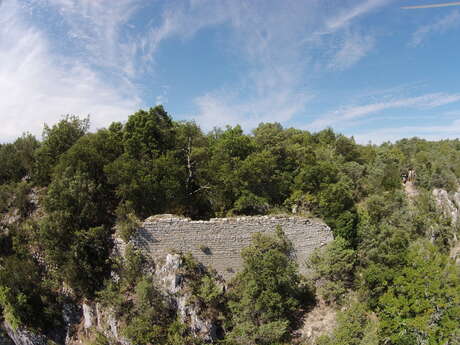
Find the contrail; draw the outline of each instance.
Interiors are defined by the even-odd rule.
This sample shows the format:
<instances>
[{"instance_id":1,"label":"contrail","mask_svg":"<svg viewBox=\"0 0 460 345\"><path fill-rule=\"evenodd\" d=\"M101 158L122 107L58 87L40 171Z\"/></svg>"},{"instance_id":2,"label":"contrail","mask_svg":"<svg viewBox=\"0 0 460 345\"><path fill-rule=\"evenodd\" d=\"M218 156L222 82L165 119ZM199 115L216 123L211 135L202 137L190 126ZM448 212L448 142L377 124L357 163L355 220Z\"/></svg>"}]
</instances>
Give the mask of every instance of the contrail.
<instances>
[{"instance_id":1,"label":"contrail","mask_svg":"<svg viewBox=\"0 0 460 345\"><path fill-rule=\"evenodd\" d=\"M431 4L426 5L408 6L400 7L403 9L415 9L434 8L445 7L456 6L460 6L460 2L448 2L450 3Z\"/></svg>"}]
</instances>

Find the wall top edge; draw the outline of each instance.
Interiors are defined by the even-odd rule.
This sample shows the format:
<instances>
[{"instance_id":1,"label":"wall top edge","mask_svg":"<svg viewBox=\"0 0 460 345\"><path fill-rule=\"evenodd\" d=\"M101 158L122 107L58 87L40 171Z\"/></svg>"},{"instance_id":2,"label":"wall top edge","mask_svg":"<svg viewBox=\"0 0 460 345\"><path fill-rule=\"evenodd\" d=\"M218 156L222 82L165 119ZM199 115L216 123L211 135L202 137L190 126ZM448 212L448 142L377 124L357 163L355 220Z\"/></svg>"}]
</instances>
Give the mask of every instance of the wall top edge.
<instances>
[{"instance_id":1,"label":"wall top edge","mask_svg":"<svg viewBox=\"0 0 460 345\"><path fill-rule=\"evenodd\" d=\"M309 223L314 223L320 225L327 226L323 221L317 218L307 217L292 215L272 215L250 216L227 217L223 218L212 218L209 220L191 220L190 218L182 216L170 214L161 214L157 215L151 216L145 219L143 223L145 224L154 223L174 223L178 222L198 224L232 223L248 222L257 221L255 222L268 221L289 221Z\"/></svg>"}]
</instances>

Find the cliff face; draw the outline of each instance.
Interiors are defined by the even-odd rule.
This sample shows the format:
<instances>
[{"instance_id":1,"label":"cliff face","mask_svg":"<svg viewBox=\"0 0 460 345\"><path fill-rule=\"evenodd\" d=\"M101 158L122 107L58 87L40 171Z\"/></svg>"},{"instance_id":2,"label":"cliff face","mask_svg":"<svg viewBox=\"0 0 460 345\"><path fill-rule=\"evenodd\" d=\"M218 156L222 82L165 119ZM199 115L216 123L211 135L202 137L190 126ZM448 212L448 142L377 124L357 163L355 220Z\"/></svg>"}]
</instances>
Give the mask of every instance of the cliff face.
<instances>
[{"instance_id":1,"label":"cliff face","mask_svg":"<svg viewBox=\"0 0 460 345\"><path fill-rule=\"evenodd\" d=\"M445 190L441 189L433 189L433 196L437 206L438 210L446 217L451 220L454 229L452 232L452 245L450 253L451 258L455 260L460 265L460 242L457 235L455 228L459 228L457 227L460 226L460 191L449 193Z\"/></svg>"},{"instance_id":2,"label":"cliff face","mask_svg":"<svg viewBox=\"0 0 460 345\"><path fill-rule=\"evenodd\" d=\"M179 319L188 329L191 334L203 340L203 342L210 343L214 341L217 336L218 322L214 316L194 301L190 284L194 282L188 280L184 271L185 265L182 256L178 254L167 254L160 264L155 265L155 269L150 273L154 283L161 291L171 308L177 311L177 315ZM108 338L111 344L124 345L135 345L123 336L123 331L125 324L119 319L111 308L105 307L99 303L90 301L84 301L80 307L81 317L75 325L76 330L71 336L66 338L65 345L75 345L92 341L96 333L102 334ZM21 345L29 345L29 343L21 343ZM34 345L40 343L31 343Z\"/></svg>"},{"instance_id":3,"label":"cliff face","mask_svg":"<svg viewBox=\"0 0 460 345\"><path fill-rule=\"evenodd\" d=\"M178 251L192 254L198 262L215 269L222 277L229 278L241 268L242 263L240 251L251 243L252 235L258 232L273 232L277 226L281 227L294 246L296 260L303 271L306 259L314 249L330 242L333 238L330 228L320 221L299 217L277 216L265 216L213 219L209 221L197 221L170 215L163 215L148 218L129 241L136 247L152 258L155 264L148 268L148 273L174 309L182 322L186 325L191 333L209 343L216 339L219 325L212 311L204 310L194 300L190 287L191 281L184 272L185 266L182 256L171 252ZM115 344L133 345L122 336L123 325L110 310L93 301L84 301L80 304L69 304L64 306L63 316L65 328L57 331L60 337L53 337L54 342L59 338L57 343L69 345L80 344L89 341L98 333L102 333ZM3 323L4 334L0 336L0 344L17 345L45 345L51 338L21 329L13 329L7 324ZM124 259L126 244L121 239L115 238L114 256ZM223 290L224 281L220 286Z\"/></svg>"},{"instance_id":4,"label":"cliff face","mask_svg":"<svg viewBox=\"0 0 460 345\"><path fill-rule=\"evenodd\" d=\"M433 196L440 211L446 216L452 219L452 223L455 224L459 221L460 215L460 192L449 193L445 190L441 189L433 189Z\"/></svg>"},{"instance_id":5,"label":"cliff face","mask_svg":"<svg viewBox=\"0 0 460 345\"><path fill-rule=\"evenodd\" d=\"M295 256L301 272L306 272L304 263L313 250L330 242L333 238L332 232L328 226L319 221L301 217L279 216L263 216L228 218L216 218L209 221L196 221L171 215L163 215L148 218L132 238L133 244L152 257L163 257L172 250L191 254L200 262L217 270L219 274L226 278L230 278L240 269L242 262L240 254L242 249L250 245L253 234L259 232L263 233L272 232L280 226L294 246Z\"/></svg>"}]
</instances>

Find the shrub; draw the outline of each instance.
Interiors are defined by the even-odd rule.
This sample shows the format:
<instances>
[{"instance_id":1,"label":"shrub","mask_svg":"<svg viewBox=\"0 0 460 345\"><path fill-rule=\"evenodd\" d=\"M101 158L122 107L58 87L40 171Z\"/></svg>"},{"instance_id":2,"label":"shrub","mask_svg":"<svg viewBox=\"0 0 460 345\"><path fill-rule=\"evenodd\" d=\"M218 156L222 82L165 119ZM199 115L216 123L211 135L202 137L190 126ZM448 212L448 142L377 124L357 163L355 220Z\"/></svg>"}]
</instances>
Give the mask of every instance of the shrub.
<instances>
[{"instance_id":1,"label":"shrub","mask_svg":"<svg viewBox=\"0 0 460 345\"><path fill-rule=\"evenodd\" d=\"M281 228L277 228L275 236L271 236L258 233L254 235L252 244L241 252L244 261L243 271L236 276L229 294L230 301L229 305L233 327L228 336L229 343L240 344L276 344L289 339L289 330L293 328L296 322L302 299L306 292L302 288L296 265L291 257L292 245L285 236Z\"/></svg>"},{"instance_id":2,"label":"shrub","mask_svg":"<svg viewBox=\"0 0 460 345\"><path fill-rule=\"evenodd\" d=\"M117 231L117 235L121 238L126 242L129 242L131 238L140 226L140 221L137 217L130 203L125 202L125 203L120 204L116 210L117 221L116 226Z\"/></svg>"},{"instance_id":3,"label":"shrub","mask_svg":"<svg viewBox=\"0 0 460 345\"><path fill-rule=\"evenodd\" d=\"M356 254L354 250L349 248L347 241L340 237L338 237L324 248L317 249L311 255L307 264L314 272L313 279L319 283L318 292L323 299L327 302L340 302L348 288L350 288L354 277L354 268L356 261Z\"/></svg>"}]
</instances>

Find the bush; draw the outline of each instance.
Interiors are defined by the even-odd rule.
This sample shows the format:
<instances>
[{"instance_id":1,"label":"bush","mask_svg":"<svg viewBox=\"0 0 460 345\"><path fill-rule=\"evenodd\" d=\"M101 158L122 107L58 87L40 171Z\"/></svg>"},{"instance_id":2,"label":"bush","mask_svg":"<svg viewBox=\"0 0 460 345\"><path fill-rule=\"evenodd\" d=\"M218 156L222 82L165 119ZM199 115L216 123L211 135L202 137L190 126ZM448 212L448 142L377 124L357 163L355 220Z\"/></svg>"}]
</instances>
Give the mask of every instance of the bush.
<instances>
[{"instance_id":1,"label":"bush","mask_svg":"<svg viewBox=\"0 0 460 345\"><path fill-rule=\"evenodd\" d=\"M120 204L116 210L117 221L116 222L117 235L127 243L138 229L141 223L139 219L136 215L130 203L125 202L125 203Z\"/></svg>"},{"instance_id":2,"label":"bush","mask_svg":"<svg viewBox=\"0 0 460 345\"><path fill-rule=\"evenodd\" d=\"M141 345L156 344L166 344L168 337L168 325L174 321L174 314L161 294L155 287L150 279L143 278L135 287L135 303L126 325L123 331L124 335L135 344Z\"/></svg>"},{"instance_id":3,"label":"bush","mask_svg":"<svg viewBox=\"0 0 460 345\"><path fill-rule=\"evenodd\" d=\"M346 310L338 313L337 318L337 326L330 336L324 335L320 337L316 340L316 345L379 345L378 330L378 321L372 321L368 314L364 305L358 302L349 301L350 303Z\"/></svg>"},{"instance_id":4,"label":"bush","mask_svg":"<svg viewBox=\"0 0 460 345\"><path fill-rule=\"evenodd\" d=\"M269 208L269 205L266 199L258 196L250 192L244 191L242 195L238 198L234 205L232 212L236 214L252 215L261 214L266 214Z\"/></svg>"},{"instance_id":5,"label":"bush","mask_svg":"<svg viewBox=\"0 0 460 345\"><path fill-rule=\"evenodd\" d=\"M307 264L314 272L313 278L317 283L318 287L317 291L324 300L329 303L340 303L345 293L352 285L354 277L354 270L356 262L356 252L352 249L350 249L347 241L340 237L338 237L324 248L317 249L311 255Z\"/></svg>"},{"instance_id":6,"label":"bush","mask_svg":"<svg viewBox=\"0 0 460 345\"><path fill-rule=\"evenodd\" d=\"M301 285L297 267L291 256L292 246L280 228L277 228L275 236L264 235L259 233L254 235L252 244L242 251L243 265L243 270L237 275L232 283L232 288L229 292L229 305L233 328L228 334L228 340L233 344L276 344L289 339L289 335L297 320L299 310L306 292Z\"/></svg>"}]
</instances>

